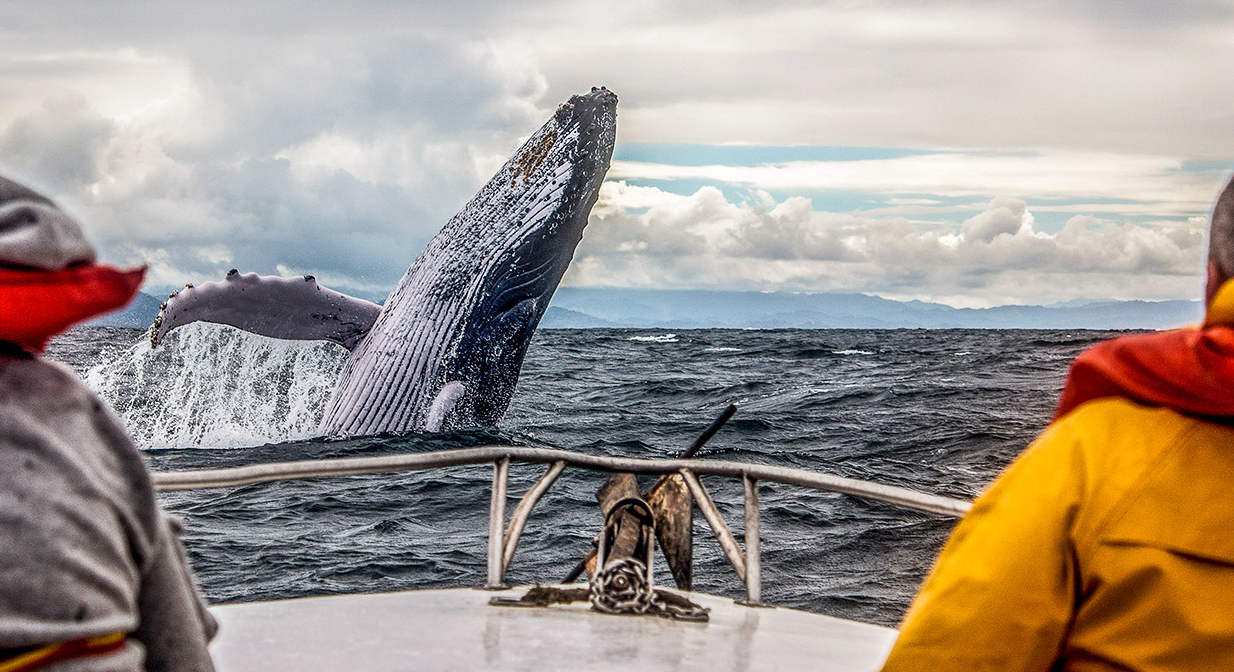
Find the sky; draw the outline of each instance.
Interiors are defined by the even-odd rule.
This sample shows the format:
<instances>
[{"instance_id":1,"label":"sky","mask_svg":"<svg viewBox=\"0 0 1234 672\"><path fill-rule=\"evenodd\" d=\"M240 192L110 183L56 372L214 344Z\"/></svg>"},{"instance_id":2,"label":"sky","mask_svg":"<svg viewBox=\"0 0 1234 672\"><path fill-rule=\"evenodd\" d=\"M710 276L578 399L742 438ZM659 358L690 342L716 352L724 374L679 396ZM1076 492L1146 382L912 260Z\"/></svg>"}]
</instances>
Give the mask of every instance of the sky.
<instances>
[{"instance_id":1,"label":"sky","mask_svg":"<svg viewBox=\"0 0 1234 672\"><path fill-rule=\"evenodd\" d=\"M972 307L1095 299L1194 299L1201 293L1210 205L1234 169L1234 0L1176 2L1129 0L644 1L396 2L198 0L190 5L122 0L7 0L0 9L0 171L48 194L83 221L106 262L149 265L149 291L220 278L230 269L285 275L311 273L329 287L368 298L384 298L426 242L569 96L602 84L619 94L618 139L611 170L563 286L862 293Z\"/></svg>"}]
</instances>

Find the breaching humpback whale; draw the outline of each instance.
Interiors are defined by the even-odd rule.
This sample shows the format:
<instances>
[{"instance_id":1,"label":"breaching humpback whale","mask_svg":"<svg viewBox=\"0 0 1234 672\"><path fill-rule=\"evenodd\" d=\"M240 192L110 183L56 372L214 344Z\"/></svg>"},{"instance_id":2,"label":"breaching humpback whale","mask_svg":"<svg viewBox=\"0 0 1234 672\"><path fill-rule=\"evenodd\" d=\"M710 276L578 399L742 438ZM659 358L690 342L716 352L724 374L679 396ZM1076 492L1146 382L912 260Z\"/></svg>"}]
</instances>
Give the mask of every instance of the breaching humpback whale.
<instances>
[{"instance_id":1,"label":"breaching humpback whale","mask_svg":"<svg viewBox=\"0 0 1234 672\"><path fill-rule=\"evenodd\" d=\"M362 435L393 431L438 431L452 428L496 425L510 402L530 339L572 258L610 162L615 138L617 96L603 87L572 97L545 123L427 245L382 306L321 287L312 276L282 278L232 272L223 280L186 288L168 298L150 331L151 345L157 345L169 331L195 321L217 322L275 338L330 340L351 349L321 424L323 435Z\"/></svg>"}]
</instances>

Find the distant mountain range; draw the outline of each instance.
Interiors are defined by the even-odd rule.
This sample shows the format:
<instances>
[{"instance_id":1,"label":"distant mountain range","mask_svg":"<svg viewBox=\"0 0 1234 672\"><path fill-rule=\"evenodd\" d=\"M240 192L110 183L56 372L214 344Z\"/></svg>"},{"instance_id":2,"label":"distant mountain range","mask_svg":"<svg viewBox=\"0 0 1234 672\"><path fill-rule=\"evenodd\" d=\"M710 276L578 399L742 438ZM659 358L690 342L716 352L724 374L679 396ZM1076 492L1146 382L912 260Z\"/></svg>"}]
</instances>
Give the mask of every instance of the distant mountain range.
<instances>
[{"instance_id":1,"label":"distant mountain range","mask_svg":"<svg viewBox=\"0 0 1234 672\"><path fill-rule=\"evenodd\" d=\"M685 329L706 328L905 328L1166 329L1200 321L1203 311L1200 301L1074 301L1048 306L1005 306L982 309L959 309L944 305L917 301L901 302L863 294L758 292L595 288L559 288L541 323L541 328L589 328L612 327ZM161 300L142 293L126 310L94 320L94 326L149 327L157 314Z\"/></svg>"},{"instance_id":2,"label":"distant mountain range","mask_svg":"<svg viewBox=\"0 0 1234 672\"><path fill-rule=\"evenodd\" d=\"M679 329L706 328L961 328L1122 329L1165 329L1200 321L1204 312L1200 301L1073 301L1051 306L1005 306L983 309L958 309L945 305L917 301L901 302L863 294L711 291L559 288L540 326L547 328L631 327Z\"/></svg>"}]
</instances>

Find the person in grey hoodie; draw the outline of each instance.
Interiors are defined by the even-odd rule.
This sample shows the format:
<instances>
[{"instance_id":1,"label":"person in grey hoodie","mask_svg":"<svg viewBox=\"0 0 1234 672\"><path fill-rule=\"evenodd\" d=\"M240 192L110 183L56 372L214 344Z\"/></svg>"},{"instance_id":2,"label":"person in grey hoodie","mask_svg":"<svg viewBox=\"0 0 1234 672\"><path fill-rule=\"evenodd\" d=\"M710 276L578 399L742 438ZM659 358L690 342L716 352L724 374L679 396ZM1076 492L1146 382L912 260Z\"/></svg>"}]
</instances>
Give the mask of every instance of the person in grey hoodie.
<instances>
[{"instance_id":1,"label":"person in grey hoodie","mask_svg":"<svg viewBox=\"0 0 1234 672\"><path fill-rule=\"evenodd\" d=\"M195 587L180 543L178 523L157 505L150 475L133 442L114 413L66 368L39 358L48 339L74 324L125 305L136 295L145 269L122 271L99 264L79 225L46 197L12 181L0 177L0 672L71 672L201 671L214 669L206 646L218 628Z\"/></svg>"}]
</instances>

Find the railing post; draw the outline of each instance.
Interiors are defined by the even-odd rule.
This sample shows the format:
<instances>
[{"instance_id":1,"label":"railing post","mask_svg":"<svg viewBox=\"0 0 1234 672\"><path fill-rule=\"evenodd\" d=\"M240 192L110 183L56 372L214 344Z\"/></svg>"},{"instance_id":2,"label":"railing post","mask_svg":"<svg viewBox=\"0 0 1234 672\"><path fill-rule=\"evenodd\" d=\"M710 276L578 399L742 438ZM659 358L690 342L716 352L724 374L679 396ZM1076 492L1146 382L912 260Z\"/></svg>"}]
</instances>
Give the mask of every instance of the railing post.
<instances>
[{"instance_id":1,"label":"railing post","mask_svg":"<svg viewBox=\"0 0 1234 672\"><path fill-rule=\"evenodd\" d=\"M745 537L746 582L747 594L746 604L753 606L761 606L760 513L758 486L758 480L748 475L743 475L744 491Z\"/></svg>"},{"instance_id":2,"label":"railing post","mask_svg":"<svg viewBox=\"0 0 1234 672\"><path fill-rule=\"evenodd\" d=\"M495 463L491 495L489 529L488 558L488 574L485 589L506 589L504 584L503 541L503 533L505 525L505 509L510 458L507 454Z\"/></svg>"},{"instance_id":3,"label":"railing post","mask_svg":"<svg viewBox=\"0 0 1234 672\"><path fill-rule=\"evenodd\" d=\"M513 512L504 540L504 546L502 563L503 569L503 581L505 571L511 564L515 551L531 510L557 479L565 468L567 462L558 460L552 464L541 478L524 496Z\"/></svg>"},{"instance_id":4,"label":"railing post","mask_svg":"<svg viewBox=\"0 0 1234 672\"><path fill-rule=\"evenodd\" d=\"M697 505L712 529L715 536L740 579L745 582L747 578L746 573L747 569L740 547L725 523L719 511L695 474L687 468L679 471L692 494Z\"/></svg>"}]
</instances>

